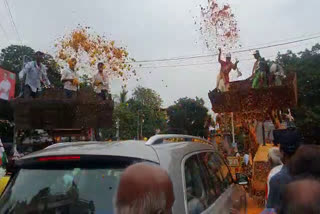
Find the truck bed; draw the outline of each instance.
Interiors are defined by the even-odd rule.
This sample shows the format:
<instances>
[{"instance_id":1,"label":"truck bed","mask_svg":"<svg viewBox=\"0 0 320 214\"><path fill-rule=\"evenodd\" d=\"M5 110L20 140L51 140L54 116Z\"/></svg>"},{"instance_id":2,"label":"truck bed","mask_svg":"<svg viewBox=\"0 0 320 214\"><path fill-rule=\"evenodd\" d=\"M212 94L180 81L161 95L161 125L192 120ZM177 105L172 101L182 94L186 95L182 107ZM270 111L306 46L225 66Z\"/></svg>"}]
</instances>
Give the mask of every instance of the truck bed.
<instances>
[{"instance_id":1,"label":"truck bed","mask_svg":"<svg viewBox=\"0 0 320 214\"><path fill-rule=\"evenodd\" d=\"M11 101L14 112L14 121L17 128L22 129L71 129L94 128L99 128L110 127L112 124L113 100L107 100L103 101L98 99L93 91L87 90L79 91L76 98L72 99L66 99L63 95L63 90L57 89L50 89L38 98L34 99L30 98L31 99L18 98Z\"/></svg>"},{"instance_id":2,"label":"truck bed","mask_svg":"<svg viewBox=\"0 0 320 214\"><path fill-rule=\"evenodd\" d=\"M295 73L290 73L287 77L284 84L280 86L271 86L266 88L254 89L251 86L251 81L247 80L231 82L229 91L225 92L210 91L208 95L212 105L212 110L216 113L235 112L264 111L290 108L297 105L297 82Z\"/></svg>"}]
</instances>

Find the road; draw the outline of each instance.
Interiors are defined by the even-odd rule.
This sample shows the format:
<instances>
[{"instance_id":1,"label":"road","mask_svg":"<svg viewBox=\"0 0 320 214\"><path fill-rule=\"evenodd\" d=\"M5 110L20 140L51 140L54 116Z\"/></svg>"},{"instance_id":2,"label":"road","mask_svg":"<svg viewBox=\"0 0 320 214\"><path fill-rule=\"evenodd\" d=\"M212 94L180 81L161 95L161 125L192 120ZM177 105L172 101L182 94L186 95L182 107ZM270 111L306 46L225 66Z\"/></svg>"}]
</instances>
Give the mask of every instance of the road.
<instances>
[{"instance_id":1,"label":"road","mask_svg":"<svg viewBox=\"0 0 320 214\"><path fill-rule=\"evenodd\" d=\"M251 198L249 198L248 203L248 214L260 214L263 210L263 208L259 207L258 206L256 202Z\"/></svg>"}]
</instances>

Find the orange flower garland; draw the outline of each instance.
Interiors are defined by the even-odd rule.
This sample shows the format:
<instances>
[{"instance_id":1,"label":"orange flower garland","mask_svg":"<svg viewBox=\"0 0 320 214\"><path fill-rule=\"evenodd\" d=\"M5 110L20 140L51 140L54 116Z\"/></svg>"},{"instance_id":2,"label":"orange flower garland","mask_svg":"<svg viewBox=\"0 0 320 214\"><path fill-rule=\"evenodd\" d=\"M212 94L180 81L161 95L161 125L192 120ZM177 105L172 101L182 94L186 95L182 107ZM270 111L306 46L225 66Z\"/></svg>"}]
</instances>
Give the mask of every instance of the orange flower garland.
<instances>
[{"instance_id":1,"label":"orange flower garland","mask_svg":"<svg viewBox=\"0 0 320 214\"><path fill-rule=\"evenodd\" d=\"M89 76L93 75L97 68L97 63L102 62L106 65L106 69L107 75L111 78L117 77L122 79L124 81L128 80L132 75L136 77L136 72L132 68L130 62L135 60L129 58L128 52L122 47L116 47L115 42L108 40L104 37L97 35L88 33L89 28L78 27L69 34L65 36L56 43L55 46L57 49L57 58L59 62L66 63L68 64L71 58L77 58L78 71L85 67L90 69L82 69L85 74Z\"/></svg>"}]
</instances>

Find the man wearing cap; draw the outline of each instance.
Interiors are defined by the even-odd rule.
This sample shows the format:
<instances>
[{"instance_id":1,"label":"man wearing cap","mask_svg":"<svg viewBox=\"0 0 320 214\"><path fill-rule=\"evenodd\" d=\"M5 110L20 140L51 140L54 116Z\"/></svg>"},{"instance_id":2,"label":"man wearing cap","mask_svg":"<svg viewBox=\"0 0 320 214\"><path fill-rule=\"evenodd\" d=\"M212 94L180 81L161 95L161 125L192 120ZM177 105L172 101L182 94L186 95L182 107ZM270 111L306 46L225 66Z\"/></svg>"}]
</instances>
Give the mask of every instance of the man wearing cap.
<instances>
[{"instance_id":1,"label":"man wearing cap","mask_svg":"<svg viewBox=\"0 0 320 214\"><path fill-rule=\"evenodd\" d=\"M34 98L38 96L39 91L41 91L41 83L45 85L46 86L50 86L50 82L47 76L46 70L47 70L46 66L42 64L44 54L42 52L38 51L35 54L35 61L32 61L26 64L22 70L20 71L19 76L20 80L22 80L26 75L24 90L24 97L26 98L30 98L30 97Z\"/></svg>"},{"instance_id":2,"label":"man wearing cap","mask_svg":"<svg viewBox=\"0 0 320 214\"><path fill-rule=\"evenodd\" d=\"M236 71L237 67L238 61L236 61L234 65L231 61L231 54L229 53L227 53L226 57L226 61L223 61L221 58L221 48L219 48L219 55L218 60L221 66L220 72L217 78L217 88L221 90L222 91L228 91L229 89L229 74L233 68L234 71L235 69ZM222 84L221 82L222 80Z\"/></svg>"},{"instance_id":3,"label":"man wearing cap","mask_svg":"<svg viewBox=\"0 0 320 214\"><path fill-rule=\"evenodd\" d=\"M286 184L287 184L292 180L292 176L289 173L288 164L294 154L299 147L302 141L302 137L298 131L293 128L289 128L291 129L277 130L274 131L274 141L280 143L281 162L283 162L283 166L279 172L273 176L270 180L270 190L268 198L266 208L273 208L277 209L281 206L282 200L281 202L283 192Z\"/></svg>"},{"instance_id":4,"label":"man wearing cap","mask_svg":"<svg viewBox=\"0 0 320 214\"><path fill-rule=\"evenodd\" d=\"M254 64L252 72L252 76L250 77L252 80L252 88L259 88L263 86L267 86L267 76L268 70L267 63L264 58L262 58L259 51L257 49L253 54L256 61Z\"/></svg>"}]
</instances>

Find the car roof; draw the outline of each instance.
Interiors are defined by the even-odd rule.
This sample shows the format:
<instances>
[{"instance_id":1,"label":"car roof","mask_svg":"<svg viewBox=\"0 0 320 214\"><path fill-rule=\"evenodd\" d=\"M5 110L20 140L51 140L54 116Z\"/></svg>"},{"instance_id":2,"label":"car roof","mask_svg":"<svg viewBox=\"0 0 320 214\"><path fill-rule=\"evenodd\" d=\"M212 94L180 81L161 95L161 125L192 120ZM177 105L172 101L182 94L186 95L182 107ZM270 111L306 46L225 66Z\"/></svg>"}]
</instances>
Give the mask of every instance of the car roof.
<instances>
[{"instance_id":1,"label":"car roof","mask_svg":"<svg viewBox=\"0 0 320 214\"><path fill-rule=\"evenodd\" d=\"M154 162L159 163L159 160L157 154L151 146L147 146L144 141L137 141L131 140L129 141L101 142L94 141L82 142L74 142L60 143L54 144L44 149L27 155L21 158L21 160L26 160L26 159L42 157L51 156L81 155L114 156L128 157L142 159Z\"/></svg>"},{"instance_id":2,"label":"car roof","mask_svg":"<svg viewBox=\"0 0 320 214\"><path fill-rule=\"evenodd\" d=\"M159 156L161 156L160 160L170 158L170 156L174 156L173 159L180 161L184 156L192 152L214 148L211 145L195 142L188 141L184 142L170 142L158 144L149 144L144 141L130 140L125 141L100 142L96 141L76 142L71 142L59 143L51 145L44 149L27 155L20 159L23 160L33 158L52 156L79 155L90 155L113 156L128 157L142 159L158 163L160 163Z\"/></svg>"}]
</instances>

